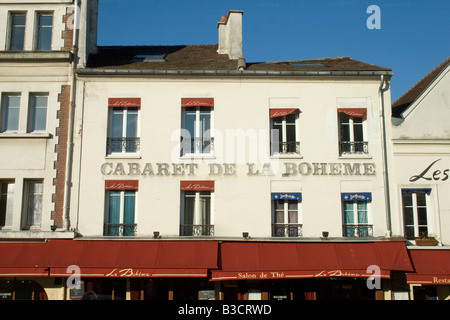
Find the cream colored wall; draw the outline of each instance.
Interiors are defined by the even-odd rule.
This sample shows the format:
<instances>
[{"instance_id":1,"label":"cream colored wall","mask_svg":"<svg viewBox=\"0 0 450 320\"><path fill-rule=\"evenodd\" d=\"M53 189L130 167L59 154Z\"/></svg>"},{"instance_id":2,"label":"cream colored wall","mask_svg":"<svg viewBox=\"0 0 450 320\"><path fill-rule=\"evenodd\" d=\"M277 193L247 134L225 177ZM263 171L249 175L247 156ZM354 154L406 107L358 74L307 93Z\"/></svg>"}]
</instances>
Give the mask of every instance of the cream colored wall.
<instances>
[{"instance_id":1,"label":"cream colored wall","mask_svg":"<svg viewBox=\"0 0 450 320\"><path fill-rule=\"evenodd\" d=\"M323 230L330 231L330 237L342 236L341 192L372 192L371 212L375 236L385 236L386 230L379 110L378 79L357 82L352 79L337 81L330 79L321 80L267 79L198 79L181 80L162 78L134 80L123 78L115 80L91 79L86 78L85 84L79 86L78 98L82 97L84 90L84 104L78 108L76 130L83 133L83 138L77 133L75 147L78 152L82 141L82 153L75 157L74 176L81 172L80 182L74 181L74 190L79 190L78 231L84 236L101 236L103 231L104 213L105 179L139 179L137 210L138 236L151 236L155 230L160 231L162 236L177 236L179 232L180 208L180 180L215 180L214 211L215 235L221 237L241 237L243 231L249 232L251 237L271 237L271 191L297 191L303 193L303 200L301 205L304 237L320 237ZM222 134L226 145L226 130L255 130L257 138L260 130L269 131L269 110L271 103L280 107L280 99L296 103L301 111L300 118L301 158L287 159L270 159L268 152L264 152L255 159L249 159L249 146L244 160L236 154L230 160L229 155L217 151L215 159L192 160L200 166L195 177L185 176L179 177L102 175L100 167L105 163L123 163L126 169L129 162L139 163L142 169L146 163L151 163L156 174L156 163L191 163L191 160L181 159L178 155L172 156L179 140L177 132L181 125L181 114L180 101L182 97L215 97L214 114L215 138ZM114 159L106 156L108 101L109 97L142 97L140 120L141 151L139 157L132 159ZM337 107L350 104L368 109L367 123L370 157L362 158L340 158L338 152ZM376 175L345 176L341 175L300 175L283 177L286 162L331 163L375 163ZM233 176L209 176L209 163L237 163L237 173ZM269 162L274 171L279 165L280 169L271 176L249 176L247 162L255 163L255 169L261 169L263 163ZM261 134L261 149L269 150L269 138ZM76 208L78 198L73 196L71 208ZM72 209L72 219L77 219L74 213ZM85 119L81 128L81 116Z\"/></svg>"},{"instance_id":2,"label":"cream colored wall","mask_svg":"<svg viewBox=\"0 0 450 320\"><path fill-rule=\"evenodd\" d=\"M450 67L447 67L416 101L404 113L404 122L398 126L393 126L394 167L395 187L394 192L398 199L395 208L400 225L402 223L401 188L431 188L429 208L427 212L430 226L430 233L438 238L441 244L448 245L450 241L450 198L446 195L450 194L450 132L448 122L450 114ZM409 181L412 177L417 176L424 172L434 161L435 163L417 181Z\"/></svg>"}]
</instances>

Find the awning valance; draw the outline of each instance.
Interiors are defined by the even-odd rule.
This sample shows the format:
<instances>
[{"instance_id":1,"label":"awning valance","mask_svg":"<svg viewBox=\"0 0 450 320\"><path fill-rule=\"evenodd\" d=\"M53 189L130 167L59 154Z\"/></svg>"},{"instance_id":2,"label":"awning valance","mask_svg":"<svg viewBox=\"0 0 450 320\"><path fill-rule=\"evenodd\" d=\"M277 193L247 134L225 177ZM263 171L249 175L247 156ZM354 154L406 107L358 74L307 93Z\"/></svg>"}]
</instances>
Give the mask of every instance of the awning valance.
<instances>
[{"instance_id":1,"label":"awning valance","mask_svg":"<svg viewBox=\"0 0 450 320\"><path fill-rule=\"evenodd\" d=\"M372 196L371 193L342 193L341 196L342 201L346 202L353 201L370 201L372 200Z\"/></svg>"},{"instance_id":2,"label":"awning valance","mask_svg":"<svg viewBox=\"0 0 450 320\"><path fill-rule=\"evenodd\" d=\"M271 199L274 200L296 200L301 201L302 199L302 194L300 193L272 193L271 195Z\"/></svg>"},{"instance_id":3,"label":"awning valance","mask_svg":"<svg viewBox=\"0 0 450 320\"><path fill-rule=\"evenodd\" d=\"M338 111L339 113L343 113L353 117L361 118L365 118L367 114L367 109L363 108L339 108Z\"/></svg>"},{"instance_id":4,"label":"awning valance","mask_svg":"<svg viewBox=\"0 0 450 320\"><path fill-rule=\"evenodd\" d=\"M287 109L270 109L270 118L273 118L285 116L290 114L293 113L299 109L295 108L289 108Z\"/></svg>"},{"instance_id":5,"label":"awning valance","mask_svg":"<svg viewBox=\"0 0 450 320\"><path fill-rule=\"evenodd\" d=\"M141 106L141 98L109 98L108 101L108 106L111 107L134 108L140 108Z\"/></svg>"},{"instance_id":6,"label":"awning valance","mask_svg":"<svg viewBox=\"0 0 450 320\"><path fill-rule=\"evenodd\" d=\"M181 101L181 107L214 107L214 98L182 98Z\"/></svg>"},{"instance_id":7,"label":"awning valance","mask_svg":"<svg viewBox=\"0 0 450 320\"><path fill-rule=\"evenodd\" d=\"M431 249L419 250L413 249L415 250L409 250L411 258L415 271L407 274L407 283L411 284L434 285L450 285L450 250Z\"/></svg>"},{"instance_id":8,"label":"awning valance","mask_svg":"<svg viewBox=\"0 0 450 320\"><path fill-rule=\"evenodd\" d=\"M80 267L81 277L206 277L208 270L217 268L218 243L213 241L137 241L65 240L51 240L46 243L19 243L15 244L5 243L0 244L0 276L39 276L68 277L73 275L73 270L67 268L70 266Z\"/></svg>"},{"instance_id":9,"label":"awning valance","mask_svg":"<svg viewBox=\"0 0 450 320\"><path fill-rule=\"evenodd\" d=\"M181 191L214 191L214 187L215 185L214 181L181 181L180 183L180 187Z\"/></svg>"},{"instance_id":10,"label":"awning valance","mask_svg":"<svg viewBox=\"0 0 450 320\"><path fill-rule=\"evenodd\" d=\"M281 243L232 242L221 244L221 252L222 270L211 270L212 281L228 280L308 278L343 277L370 277L375 274L367 268L373 265L380 267L380 278L390 278L390 270L398 270L411 271L412 267L406 249L404 242L343 243Z\"/></svg>"},{"instance_id":11,"label":"awning valance","mask_svg":"<svg viewBox=\"0 0 450 320\"><path fill-rule=\"evenodd\" d=\"M138 190L139 186L139 181L137 180L106 180L105 183L105 190Z\"/></svg>"}]
</instances>

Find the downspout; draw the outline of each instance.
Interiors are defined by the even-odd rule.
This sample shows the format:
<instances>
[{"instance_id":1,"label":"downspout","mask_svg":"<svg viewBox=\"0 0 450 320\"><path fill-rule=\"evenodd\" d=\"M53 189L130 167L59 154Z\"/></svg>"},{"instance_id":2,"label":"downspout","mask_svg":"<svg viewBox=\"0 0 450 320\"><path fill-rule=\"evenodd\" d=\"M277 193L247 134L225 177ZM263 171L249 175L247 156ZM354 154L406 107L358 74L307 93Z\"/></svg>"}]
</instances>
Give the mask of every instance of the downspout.
<instances>
[{"instance_id":1,"label":"downspout","mask_svg":"<svg viewBox=\"0 0 450 320\"><path fill-rule=\"evenodd\" d=\"M389 82L384 80L384 75L381 75L379 90L380 98L380 112L382 131L382 141L383 163L383 172L385 188L385 198L386 214L387 232L387 236L391 237L392 233L391 218L391 201L390 196L389 177L388 160L387 143L386 132L385 113L384 96L384 92L389 91ZM384 83L387 85L383 88Z\"/></svg>"},{"instance_id":2,"label":"downspout","mask_svg":"<svg viewBox=\"0 0 450 320\"><path fill-rule=\"evenodd\" d=\"M71 227L70 222L70 200L72 181L71 183L72 169L73 147L74 110L75 108L76 84L76 79L75 72L77 64L78 56L79 21L80 15L80 4L81 0L74 1L75 9L73 39L72 53L71 76L71 88L69 108L68 127L67 154L66 165L65 180L64 203L64 209L63 213L64 227L66 231L69 231Z\"/></svg>"}]
</instances>

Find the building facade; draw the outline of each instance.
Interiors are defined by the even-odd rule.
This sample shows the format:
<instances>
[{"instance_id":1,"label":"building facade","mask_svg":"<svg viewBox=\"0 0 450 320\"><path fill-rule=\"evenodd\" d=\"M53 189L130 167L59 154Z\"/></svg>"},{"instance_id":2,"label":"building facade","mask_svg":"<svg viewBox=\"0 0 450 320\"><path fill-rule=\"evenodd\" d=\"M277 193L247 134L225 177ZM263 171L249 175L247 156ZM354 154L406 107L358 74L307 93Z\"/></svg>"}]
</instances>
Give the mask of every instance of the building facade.
<instances>
[{"instance_id":1,"label":"building facade","mask_svg":"<svg viewBox=\"0 0 450 320\"><path fill-rule=\"evenodd\" d=\"M393 171L400 163L396 152L399 142L392 138L396 128L391 125L390 70L344 57L278 62L250 63L245 61L242 49L242 11L231 11L217 24L219 45L97 47L95 41L98 3L63 1L50 5L23 5L19 2L4 6L2 13L10 21L5 29L4 80L2 91L2 146L11 156L0 166L4 223L0 235L7 241L0 246L1 253L12 252L0 267L4 287L1 297L12 298L27 285L34 298L78 299L83 291L95 291L102 299L176 299L262 300L392 299L412 297L405 275L415 271L407 246L410 235L399 206L403 175ZM15 49L24 11L37 21L53 12L52 37L51 48L39 53L40 34L49 34L45 21L34 23L38 37L31 40L30 31L24 33L24 51ZM25 197L42 204L39 226L23 229L25 214L29 211ZM43 109L47 100L47 128L28 132L36 109ZM70 30L68 21L76 21L71 45L59 47ZM9 129L13 109L20 109L19 126L15 131ZM445 209L441 225L435 223L432 230L443 245L446 231L435 232L445 224ZM36 74L28 75L28 63L35 63ZM68 102L64 110L63 101L63 87L68 91ZM71 8L77 13L72 19L63 18ZM66 57L67 61L44 60L48 57ZM60 79L52 73L60 63ZM24 72L12 67L24 62ZM39 169L33 157L43 157ZM80 291L73 287L81 280ZM17 143L27 143L20 149Z\"/></svg>"},{"instance_id":2,"label":"building facade","mask_svg":"<svg viewBox=\"0 0 450 320\"><path fill-rule=\"evenodd\" d=\"M448 246L450 235L448 231L450 226L449 213L450 205L448 195L450 191L448 182L449 170L449 144L450 140L447 119L450 109L449 99L450 59L446 59L416 84L393 104L394 124L393 131L394 171L394 190L397 200L394 205L395 211L402 213L397 216L399 223L403 223L403 232L409 244L408 248L417 272L407 276L408 283L412 286L411 292L415 296L431 298L448 299L450 287L449 274L449 258L450 252ZM422 242L428 242L429 246L416 246Z\"/></svg>"}]
</instances>

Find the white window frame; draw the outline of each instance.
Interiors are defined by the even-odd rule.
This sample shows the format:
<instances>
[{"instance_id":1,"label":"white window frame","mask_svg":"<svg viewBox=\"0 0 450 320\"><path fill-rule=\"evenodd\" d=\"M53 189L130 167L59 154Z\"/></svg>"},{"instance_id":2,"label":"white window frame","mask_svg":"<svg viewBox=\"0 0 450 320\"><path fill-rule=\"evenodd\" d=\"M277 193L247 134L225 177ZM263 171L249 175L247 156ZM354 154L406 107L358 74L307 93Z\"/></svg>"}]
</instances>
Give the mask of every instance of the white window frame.
<instances>
[{"instance_id":1,"label":"white window frame","mask_svg":"<svg viewBox=\"0 0 450 320\"><path fill-rule=\"evenodd\" d=\"M54 13L51 11L40 11L35 13L35 28L34 41L34 45L33 43L34 50L43 50L39 48L40 32L40 17L45 16L51 16L52 18L52 26L50 27L52 32L51 31L50 49L48 50L52 50L53 40L54 26L55 20ZM49 28L49 25L45 27Z\"/></svg>"},{"instance_id":2,"label":"white window frame","mask_svg":"<svg viewBox=\"0 0 450 320\"><path fill-rule=\"evenodd\" d=\"M44 194L44 179L24 179L24 190L23 219L22 228L25 230L36 229L40 229L44 210L43 206L44 204L43 198ZM38 193L35 195L40 195L41 201L40 205L41 211L39 217L39 223L29 224L30 216L31 213L34 215L35 211L30 212L30 203L31 197L30 188L32 183L40 183L42 186L42 193Z\"/></svg>"},{"instance_id":3,"label":"white window frame","mask_svg":"<svg viewBox=\"0 0 450 320\"><path fill-rule=\"evenodd\" d=\"M373 223L371 211L371 201L342 201L342 211L343 227L348 226L353 226L357 227L360 226L364 226L366 225L372 228L372 237L373 235ZM367 219L367 223L360 224L358 220L358 204L360 203L365 203L366 205ZM352 211L353 215L353 219L354 223L352 224L347 224L345 220L345 204L348 203L352 203L353 207ZM358 233L358 229L356 229L355 236L356 237L361 237ZM345 236L344 233L343 236Z\"/></svg>"},{"instance_id":4,"label":"white window frame","mask_svg":"<svg viewBox=\"0 0 450 320\"><path fill-rule=\"evenodd\" d=\"M210 201L210 206L209 210L210 214L209 220L211 221L209 225L213 227L212 232L209 232L209 237L214 235L214 210L213 212L214 204L214 191L190 191L194 193L194 207L193 226L202 226L202 215L200 203L201 193L205 192L209 193ZM187 225L185 220L185 200L188 195L188 191L181 191L181 203L180 226ZM192 236L198 236L202 234L196 234L194 229Z\"/></svg>"},{"instance_id":5,"label":"white window frame","mask_svg":"<svg viewBox=\"0 0 450 320\"><path fill-rule=\"evenodd\" d=\"M182 108L182 130L181 134L183 138L203 139L203 134L209 131L210 140L210 144L207 151L201 149L197 143L194 143L194 149L189 152L185 151L182 144L182 150L181 157L213 157L214 155L214 108L206 107L200 107L190 107ZM187 129L185 129L185 112L190 110L185 109L191 109L195 108L196 115L195 122L195 136L191 137ZM204 133L201 133L201 126L200 115L201 111L210 111L210 129L205 131Z\"/></svg>"},{"instance_id":6,"label":"white window frame","mask_svg":"<svg viewBox=\"0 0 450 320\"><path fill-rule=\"evenodd\" d=\"M125 196L126 198L125 192L129 192L130 191L134 192L134 223L136 226L135 233L134 231L134 236L138 235L137 234L138 208L137 209L138 201L138 190L105 190L106 196L106 200L105 198L106 203L105 208L105 216L104 220L106 224L111 223L109 220L109 216L110 202L111 197L110 193L112 192L116 192L120 193L119 197L120 197L119 221L119 224L122 225L124 224L125 206ZM106 235L104 236L108 236L110 235Z\"/></svg>"},{"instance_id":7,"label":"white window frame","mask_svg":"<svg viewBox=\"0 0 450 320\"><path fill-rule=\"evenodd\" d=\"M20 122L21 114L20 116L21 108L22 98L20 93L5 93L1 95L0 116L0 133L4 133L19 132L20 128ZM9 104L6 102L9 97L18 97L19 99L19 106L17 107L18 111L17 125L17 129L12 129L6 128L7 122L7 117L6 113L7 108L10 109Z\"/></svg>"},{"instance_id":8,"label":"white window frame","mask_svg":"<svg viewBox=\"0 0 450 320\"><path fill-rule=\"evenodd\" d=\"M108 107L108 139L115 138L135 138L140 140L140 123L141 113L140 108L130 107L132 108L122 107ZM113 127L113 111L118 109L123 110L122 125L122 137L112 137ZM128 114L129 110L137 112L136 137L127 137L127 122ZM121 152L114 152L107 150L107 155L118 155L135 154L139 153L140 147L134 152L127 152L125 144L122 145Z\"/></svg>"},{"instance_id":9,"label":"white window frame","mask_svg":"<svg viewBox=\"0 0 450 320\"><path fill-rule=\"evenodd\" d=\"M344 114L339 112L338 113L338 125L339 143L344 142L353 143L357 142L357 141L355 141L354 124L354 119L355 117L348 115L347 115L349 119L348 125L349 135L349 141L343 141L341 135L341 127L343 122L341 120L341 114ZM367 116L365 116L362 120L361 125L362 127L363 141L358 141L359 142L366 143L368 144L368 140L367 120ZM340 156L350 155L354 155L359 153L357 152L340 152Z\"/></svg>"},{"instance_id":10,"label":"white window frame","mask_svg":"<svg viewBox=\"0 0 450 320\"><path fill-rule=\"evenodd\" d=\"M15 183L15 179L4 179L0 180L0 203L1 207L5 207L4 217L5 221L5 225L0 225L0 229L7 229L12 227L12 223L14 206ZM6 192L2 192L4 184L5 185L7 185L7 190ZM6 203L2 203L2 198L6 198Z\"/></svg>"},{"instance_id":11,"label":"white window frame","mask_svg":"<svg viewBox=\"0 0 450 320\"><path fill-rule=\"evenodd\" d=\"M425 196L425 203L427 222L427 234L426 236L434 234L433 221L434 216L433 215L432 201L431 194L424 192ZM418 207L419 209L417 198L417 192L411 191L412 199L413 218L414 238L422 236L420 235L419 228L424 225L419 225L418 220ZM405 206L403 202L403 190L407 191L409 189L416 189L414 188L403 188L401 193L402 197L402 219L403 233L406 238L406 234L404 217L405 211L404 213Z\"/></svg>"},{"instance_id":12,"label":"white window frame","mask_svg":"<svg viewBox=\"0 0 450 320\"><path fill-rule=\"evenodd\" d=\"M31 93L29 96L28 120L28 125L27 125L29 134L30 133L35 132L44 132L47 130L48 116L48 107L49 97L48 93ZM46 112L45 123L45 128L43 129L35 129L34 127L35 123L34 122L34 118L36 107L35 102L37 97L44 97L47 99L45 108ZM42 107L39 108L43 109Z\"/></svg>"},{"instance_id":13,"label":"white window frame","mask_svg":"<svg viewBox=\"0 0 450 320\"><path fill-rule=\"evenodd\" d=\"M12 50L11 46L12 42L13 32L13 28L14 16L19 15L24 15L25 17L24 31L23 48L18 51L22 51L25 50L26 46L26 35L27 29L26 31L27 19L27 12L25 11L10 11L8 14L8 20L9 18L8 25L7 38L6 45L6 49L10 51Z\"/></svg>"},{"instance_id":14,"label":"white window frame","mask_svg":"<svg viewBox=\"0 0 450 320\"><path fill-rule=\"evenodd\" d=\"M287 226L288 226L286 229L285 227L284 237L289 237L293 238L300 237L303 235L302 229L303 223L302 224L301 204L301 200L278 199L272 199L272 226L280 225ZM289 201L296 201L297 203L297 223L289 223L289 211L293 211L289 209ZM276 214L278 210L276 210L276 201L281 201L279 200L284 201L283 215L284 213L284 223L277 223L276 220ZM295 236L289 236L289 230L289 225L295 226L299 226L298 231L298 235L294 237ZM272 231L272 236L274 236L273 233L273 228Z\"/></svg>"},{"instance_id":15,"label":"white window frame","mask_svg":"<svg viewBox=\"0 0 450 320\"><path fill-rule=\"evenodd\" d=\"M282 142L286 143L291 141L287 141L287 131L286 116L280 116L282 117L271 118L270 121L271 136L270 150L271 156L276 156L280 157L287 156L300 155L300 145L297 152L293 152L285 153L273 150L274 143L278 145L278 141L275 141L275 128L274 130L275 119L282 118L282 130L281 134ZM295 122L294 120L295 128L295 135L296 143L300 143L300 113L297 109L293 114L295 114Z\"/></svg>"}]
</instances>

